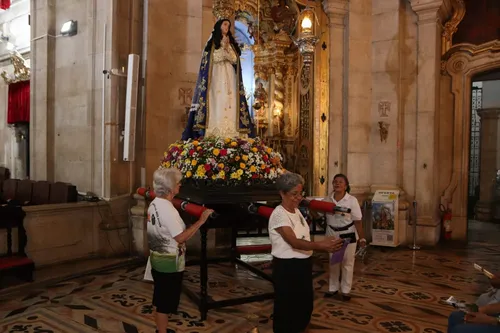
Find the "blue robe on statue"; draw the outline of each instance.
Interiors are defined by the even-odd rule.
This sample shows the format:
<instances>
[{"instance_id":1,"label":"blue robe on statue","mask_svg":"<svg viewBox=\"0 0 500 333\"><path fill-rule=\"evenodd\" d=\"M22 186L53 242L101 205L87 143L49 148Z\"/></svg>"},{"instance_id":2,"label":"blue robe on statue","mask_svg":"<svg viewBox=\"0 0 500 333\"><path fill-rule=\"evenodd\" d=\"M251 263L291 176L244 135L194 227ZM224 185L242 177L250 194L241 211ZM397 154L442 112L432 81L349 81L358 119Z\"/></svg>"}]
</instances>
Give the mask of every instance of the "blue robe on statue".
<instances>
[{"instance_id":1,"label":"blue robe on statue","mask_svg":"<svg viewBox=\"0 0 500 333\"><path fill-rule=\"evenodd\" d=\"M192 101L191 107L189 112L187 125L182 135L182 140L194 139L205 136L207 128L207 121L210 113L208 95L209 97L212 75L212 62L214 51L214 46L212 45L211 51L204 51L202 56L199 73ZM248 137L255 137L255 129L252 116L249 111L244 88L241 68L240 57L237 55L237 63L232 66L237 75L236 84L237 112L238 125L237 132L241 135L248 135Z\"/></svg>"}]
</instances>

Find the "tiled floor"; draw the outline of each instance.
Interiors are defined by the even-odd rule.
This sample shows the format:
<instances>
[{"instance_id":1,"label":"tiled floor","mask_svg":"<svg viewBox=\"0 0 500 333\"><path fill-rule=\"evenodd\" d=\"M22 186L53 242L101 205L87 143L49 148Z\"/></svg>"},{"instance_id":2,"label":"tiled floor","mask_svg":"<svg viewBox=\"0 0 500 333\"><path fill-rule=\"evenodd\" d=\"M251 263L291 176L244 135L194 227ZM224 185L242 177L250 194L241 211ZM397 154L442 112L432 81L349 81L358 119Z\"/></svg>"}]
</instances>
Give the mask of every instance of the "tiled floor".
<instances>
[{"instance_id":1,"label":"tiled floor","mask_svg":"<svg viewBox=\"0 0 500 333\"><path fill-rule=\"evenodd\" d=\"M425 250L415 253L405 249L371 249L364 263L357 262L352 300L348 303L321 297L327 283L327 259L323 256L316 257L314 270L316 295L312 324L313 332L419 332L431 333L446 332L447 315L453 310L442 302L451 295L463 300L474 301L477 295L486 289L487 279L473 269L472 263L478 263L494 272L500 272L500 240L496 244L472 243L465 249ZM38 288L19 288L7 295L0 295L0 332L154 332L154 320L151 303L152 285L142 281L144 266L130 263L124 267L107 270ZM210 311L206 321L201 322L196 306L183 295L179 313L171 318L172 329L178 333L219 333L272 332L272 300ZM209 278L209 293L214 300L249 295L272 290L271 284L246 271L226 264L210 265ZM184 284L197 291L199 280L199 275L196 267L189 267ZM268 263L252 263L265 270L270 270Z\"/></svg>"}]
</instances>

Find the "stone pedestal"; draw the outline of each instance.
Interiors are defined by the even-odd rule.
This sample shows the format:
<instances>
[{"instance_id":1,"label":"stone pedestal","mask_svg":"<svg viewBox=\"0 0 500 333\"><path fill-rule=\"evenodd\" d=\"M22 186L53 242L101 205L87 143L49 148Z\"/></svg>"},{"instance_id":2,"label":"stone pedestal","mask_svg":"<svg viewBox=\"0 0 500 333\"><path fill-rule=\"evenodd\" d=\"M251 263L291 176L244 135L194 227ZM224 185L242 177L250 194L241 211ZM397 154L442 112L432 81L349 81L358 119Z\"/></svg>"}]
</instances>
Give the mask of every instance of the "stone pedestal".
<instances>
[{"instance_id":1,"label":"stone pedestal","mask_svg":"<svg viewBox=\"0 0 500 333\"><path fill-rule=\"evenodd\" d=\"M495 194L497 171L500 166L500 108L489 108L476 110L481 119L480 159L480 197L475 209L477 219L483 221L488 221L492 220L495 199L494 192Z\"/></svg>"}]
</instances>

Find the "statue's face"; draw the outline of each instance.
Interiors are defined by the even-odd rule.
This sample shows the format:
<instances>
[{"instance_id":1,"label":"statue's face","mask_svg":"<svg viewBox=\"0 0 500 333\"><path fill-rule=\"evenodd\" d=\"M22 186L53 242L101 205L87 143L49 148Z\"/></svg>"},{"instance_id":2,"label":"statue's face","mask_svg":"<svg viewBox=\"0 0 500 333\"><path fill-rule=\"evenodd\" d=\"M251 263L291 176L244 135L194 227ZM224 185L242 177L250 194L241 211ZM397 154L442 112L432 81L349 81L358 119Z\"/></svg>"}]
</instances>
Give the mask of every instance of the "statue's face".
<instances>
[{"instance_id":1,"label":"statue's face","mask_svg":"<svg viewBox=\"0 0 500 333\"><path fill-rule=\"evenodd\" d=\"M229 21L224 21L221 26L221 31L223 35L226 35L228 33L230 26L230 25Z\"/></svg>"}]
</instances>

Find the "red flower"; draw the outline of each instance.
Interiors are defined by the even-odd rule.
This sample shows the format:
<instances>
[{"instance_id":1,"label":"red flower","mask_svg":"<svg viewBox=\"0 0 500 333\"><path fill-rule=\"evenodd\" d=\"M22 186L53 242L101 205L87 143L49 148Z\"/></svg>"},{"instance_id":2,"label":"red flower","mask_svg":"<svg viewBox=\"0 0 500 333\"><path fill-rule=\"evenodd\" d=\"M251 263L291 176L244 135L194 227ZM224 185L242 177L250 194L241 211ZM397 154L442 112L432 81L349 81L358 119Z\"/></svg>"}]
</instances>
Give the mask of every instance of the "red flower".
<instances>
[{"instance_id":1,"label":"red flower","mask_svg":"<svg viewBox=\"0 0 500 333\"><path fill-rule=\"evenodd\" d=\"M194 149L190 149L189 151L189 155L192 156L194 154L195 150Z\"/></svg>"},{"instance_id":2,"label":"red flower","mask_svg":"<svg viewBox=\"0 0 500 333\"><path fill-rule=\"evenodd\" d=\"M265 155L263 155L263 159L266 163L268 160L269 159L267 154Z\"/></svg>"},{"instance_id":3,"label":"red flower","mask_svg":"<svg viewBox=\"0 0 500 333\"><path fill-rule=\"evenodd\" d=\"M204 165L205 170L207 171L211 170L211 165L207 163L207 164Z\"/></svg>"},{"instance_id":4,"label":"red flower","mask_svg":"<svg viewBox=\"0 0 500 333\"><path fill-rule=\"evenodd\" d=\"M227 154L227 149L224 149L220 150L220 156L226 156Z\"/></svg>"},{"instance_id":5,"label":"red flower","mask_svg":"<svg viewBox=\"0 0 500 333\"><path fill-rule=\"evenodd\" d=\"M252 178L255 179L255 178L259 178L259 175L257 174L252 174Z\"/></svg>"},{"instance_id":6,"label":"red flower","mask_svg":"<svg viewBox=\"0 0 500 333\"><path fill-rule=\"evenodd\" d=\"M270 168L268 167L266 167L265 170L266 173L270 173Z\"/></svg>"}]
</instances>

